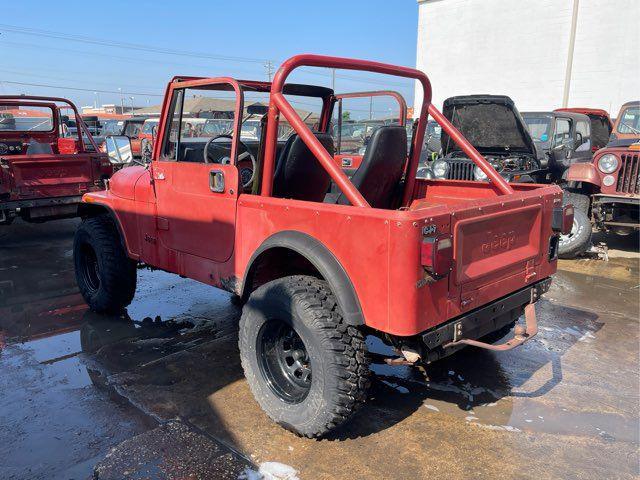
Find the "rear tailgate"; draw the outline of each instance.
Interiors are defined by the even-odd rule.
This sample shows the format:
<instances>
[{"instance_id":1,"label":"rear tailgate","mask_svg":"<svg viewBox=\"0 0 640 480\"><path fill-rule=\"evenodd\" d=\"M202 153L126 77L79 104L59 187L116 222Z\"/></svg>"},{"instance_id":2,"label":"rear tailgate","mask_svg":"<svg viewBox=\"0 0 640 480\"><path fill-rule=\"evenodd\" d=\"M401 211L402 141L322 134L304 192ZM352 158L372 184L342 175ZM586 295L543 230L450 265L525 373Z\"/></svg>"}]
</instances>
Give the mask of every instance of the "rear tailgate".
<instances>
[{"instance_id":1,"label":"rear tailgate","mask_svg":"<svg viewBox=\"0 0 640 480\"><path fill-rule=\"evenodd\" d=\"M449 280L449 298L454 301L452 313L477 307L536 281L544 278L555 270L555 258L549 258L551 240L555 235L551 228L551 219L554 206L561 205L561 196L556 186L542 186L533 190L519 192L514 195L481 200L472 208L459 208L451 216L451 232L453 236L454 264Z\"/></svg>"},{"instance_id":2,"label":"rear tailgate","mask_svg":"<svg viewBox=\"0 0 640 480\"><path fill-rule=\"evenodd\" d=\"M458 286L484 279L490 281L496 277L513 274L524 269L528 261L537 259L541 251L542 220L543 208L539 203L477 217L460 220L454 223L455 281Z\"/></svg>"},{"instance_id":3,"label":"rear tailgate","mask_svg":"<svg viewBox=\"0 0 640 480\"><path fill-rule=\"evenodd\" d=\"M93 184L92 159L90 155L84 154L56 155L41 154L25 156L5 157L4 162L7 166L13 179L13 189L19 198L37 198L78 195L87 192Z\"/></svg>"}]
</instances>

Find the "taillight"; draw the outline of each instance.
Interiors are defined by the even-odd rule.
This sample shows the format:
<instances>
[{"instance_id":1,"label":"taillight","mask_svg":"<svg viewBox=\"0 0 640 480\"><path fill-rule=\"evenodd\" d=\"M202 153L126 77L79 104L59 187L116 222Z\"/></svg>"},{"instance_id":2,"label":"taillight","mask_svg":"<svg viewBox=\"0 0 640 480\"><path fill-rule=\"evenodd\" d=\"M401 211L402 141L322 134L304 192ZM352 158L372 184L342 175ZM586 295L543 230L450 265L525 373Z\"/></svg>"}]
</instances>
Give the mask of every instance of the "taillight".
<instances>
[{"instance_id":1,"label":"taillight","mask_svg":"<svg viewBox=\"0 0 640 480\"><path fill-rule=\"evenodd\" d=\"M435 276L443 276L448 274L452 270L453 262L453 244L451 235L446 234L435 237L427 237L423 239L421 247L421 263L429 273Z\"/></svg>"},{"instance_id":2,"label":"taillight","mask_svg":"<svg viewBox=\"0 0 640 480\"><path fill-rule=\"evenodd\" d=\"M560 207L556 207L553 209L552 228L554 231L559 232L565 235L569 234L572 230L574 215L574 206L570 204Z\"/></svg>"}]
</instances>

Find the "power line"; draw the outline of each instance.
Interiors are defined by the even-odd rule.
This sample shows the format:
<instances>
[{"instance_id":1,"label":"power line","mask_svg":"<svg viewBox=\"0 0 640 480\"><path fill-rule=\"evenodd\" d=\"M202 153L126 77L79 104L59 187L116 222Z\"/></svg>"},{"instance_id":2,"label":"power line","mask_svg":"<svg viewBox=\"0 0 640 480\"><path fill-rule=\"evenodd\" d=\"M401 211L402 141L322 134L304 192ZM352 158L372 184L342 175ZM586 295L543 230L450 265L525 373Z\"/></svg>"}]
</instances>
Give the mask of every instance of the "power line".
<instances>
[{"instance_id":1,"label":"power line","mask_svg":"<svg viewBox=\"0 0 640 480\"><path fill-rule=\"evenodd\" d=\"M129 92L113 90L108 90L94 89L75 87L56 85L22 82L13 81L5 80L0 80L0 84L9 84L27 86L43 87L48 88L60 89L77 91L90 92L106 93L128 95L134 95L150 97L163 97L163 94L156 94L136 92Z\"/></svg>"},{"instance_id":2,"label":"power line","mask_svg":"<svg viewBox=\"0 0 640 480\"><path fill-rule=\"evenodd\" d=\"M28 72L4 69L0 68L0 72L14 74L14 75L30 77L39 78L67 81L77 81L77 78L73 79L66 77L55 76L50 74L42 75L31 72ZM145 86L129 84L118 84L127 87L138 89L155 89L156 87L149 86ZM92 81L95 83L109 86L113 85L113 82L102 82L94 80ZM71 70L69 73L73 73Z\"/></svg>"},{"instance_id":3,"label":"power line","mask_svg":"<svg viewBox=\"0 0 640 480\"><path fill-rule=\"evenodd\" d=\"M161 48L148 45L132 43L117 42L91 37L51 31L16 26L5 24L0 24L0 30L19 34L59 39L81 43L104 46L155 53L182 56L219 60L249 63L264 63L266 59L220 55L216 55L199 52Z\"/></svg>"},{"instance_id":4,"label":"power line","mask_svg":"<svg viewBox=\"0 0 640 480\"><path fill-rule=\"evenodd\" d=\"M248 57L240 57L208 54L199 52L165 49L148 45L129 43L116 42L90 37L52 31L28 28L5 24L0 24L0 31L3 31L27 35L44 37L95 45L97 45L162 54L193 57L213 60L232 61L248 63L256 63L266 65L273 67L274 63L272 60ZM307 68L302 68L301 70L311 74L326 77L346 79L370 84L386 86L397 86L409 88L408 85L390 81L369 79L364 78L352 75L340 74L329 72L314 71ZM147 59L137 59L144 61Z\"/></svg>"}]
</instances>

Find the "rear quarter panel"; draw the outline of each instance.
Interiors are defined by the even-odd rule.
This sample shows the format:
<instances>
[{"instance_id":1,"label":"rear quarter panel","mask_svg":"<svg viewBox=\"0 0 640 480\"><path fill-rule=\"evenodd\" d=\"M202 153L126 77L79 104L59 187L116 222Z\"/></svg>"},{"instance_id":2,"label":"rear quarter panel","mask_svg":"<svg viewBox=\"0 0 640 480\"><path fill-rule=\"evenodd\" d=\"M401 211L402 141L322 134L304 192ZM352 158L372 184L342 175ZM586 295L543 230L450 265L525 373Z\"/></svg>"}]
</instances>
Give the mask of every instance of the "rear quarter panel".
<instances>
[{"instance_id":1,"label":"rear quarter panel","mask_svg":"<svg viewBox=\"0 0 640 480\"><path fill-rule=\"evenodd\" d=\"M338 205L317 204L249 195L244 195L239 198L235 259L237 275L241 278L254 251L270 236L280 231L293 230L308 234L318 240L333 254L349 276L361 305L366 324L372 328L396 335L414 335L454 317L549 276L556 271L556 261L549 262L546 255L551 234L551 212L554 206L561 204L562 193L558 187L528 188L506 198L484 193L486 187L474 190L487 198L470 199L468 191L458 187L459 200L451 197L451 192L445 190L431 196L416 209L407 211L390 211ZM481 244L493 241L494 234L475 227L470 246L455 244L454 271L447 277L432 282L419 262L423 226L435 225L437 233L454 233L454 242L459 241L455 234L456 230L484 219L493 215L500 218L494 223L517 237L506 251L482 253ZM532 214L531 227L522 232L518 222L528 214ZM487 239L480 243L484 233Z\"/></svg>"}]
</instances>

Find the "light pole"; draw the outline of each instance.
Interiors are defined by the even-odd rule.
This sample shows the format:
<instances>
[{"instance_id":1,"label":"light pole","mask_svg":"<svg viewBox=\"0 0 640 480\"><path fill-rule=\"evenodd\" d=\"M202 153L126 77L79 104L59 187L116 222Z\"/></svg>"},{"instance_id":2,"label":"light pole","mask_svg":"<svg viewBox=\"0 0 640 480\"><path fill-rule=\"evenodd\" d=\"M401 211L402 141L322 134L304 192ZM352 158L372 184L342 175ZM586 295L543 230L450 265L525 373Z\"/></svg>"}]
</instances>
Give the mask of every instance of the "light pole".
<instances>
[{"instance_id":1,"label":"light pole","mask_svg":"<svg viewBox=\"0 0 640 480\"><path fill-rule=\"evenodd\" d=\"M131 104L131 114L133 117L134 113L134 103L133 105L134 97L132 96L128 97L130 98Z\"/></svg>"},{"instance_id":2,"label":"light pole","mask_svg":"<svg viewBox=\"0 0 640 480\"><path fill-rule=\"evenodd\" d=\"M97 94L98 96L97 92L94 91L94 110L97 109Z\"/></svg>"}]
</instances>

